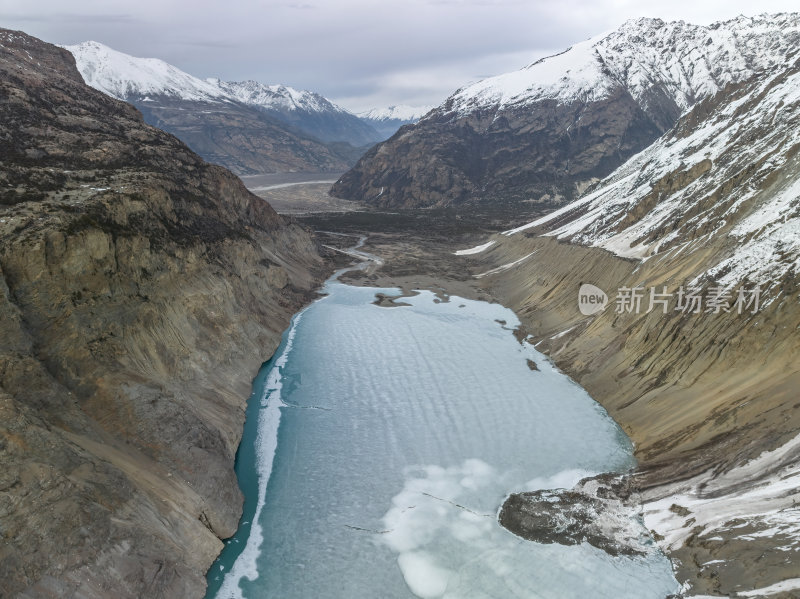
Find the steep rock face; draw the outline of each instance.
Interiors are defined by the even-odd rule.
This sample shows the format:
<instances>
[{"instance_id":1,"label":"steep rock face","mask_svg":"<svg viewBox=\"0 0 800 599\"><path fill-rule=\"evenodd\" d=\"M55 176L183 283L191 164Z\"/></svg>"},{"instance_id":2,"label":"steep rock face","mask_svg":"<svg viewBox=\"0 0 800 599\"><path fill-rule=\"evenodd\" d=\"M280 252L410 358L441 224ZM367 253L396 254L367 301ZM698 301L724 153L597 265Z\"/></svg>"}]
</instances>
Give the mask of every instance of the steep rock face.
<instances>
[{"instance_id":1,"label":"steep rock face","mask_svg":"<svg viewBox=\"0 0 800 599\"><path fill-rule=\"evenodd\" d=\"M138 110L85 86L70 53L19 32L0 30L0 141L0 513L0 597L200 597L206 570L237 525L242 501L232 469L251 380L260 363L274 351L291 314L311 296L322 275L322 262L307 231L280 218L267 204L249 193L228 170L205 163L175 138L144 123Z\"/></svg>"},{"instance_id":2,"label":"steep rock face","mask_svg":"<svg viewBox=\"0 0 800 599\"><path fill-rule=\"evenodd\" d=\"M158 59L133 57L96 42L85 42L66 48L75 56L79 70L87 84L113 97L132 103L142 112L146 121L177 136L205 159L225 166L240 175L298 171L321 172L340 172L350 166L361 152L353 156L353 148L346 143L341 147L327 145L325 136L316 137L304 127L297 127L290 105L302 112L319 116L327 107L312 103L311 92L301 92L280 86L274 91L267 90L273 105L267 107L267 95L248 95L243 84L225 84L215 80L204 81ZM354 115L350 115L353 124L364 127Z\"/></svg>"},{"instance_id":3,"label":"steep rock face","mask_svg":"<svg viewBox=\"0 0 800 599\"><path fill-rule=\"evenodd\" d=\"M337 197L366 201L383 207L439 206L469 202L564 203L579 196L592 182L607 175L670 128L684 110L732 82L744 81L758 71L784 64L800 41L800 15L784 14L750 19L744 17L706 27L648 19L631 20L615 32L580 43L558 55L540 60L522 70L481 81L458 91L417 124L402 129L389 140L369 151L331 190Z\"/></svg>"},{"instance_id":4,"label":"steep rock face","mask_svg":"<svg viewBox=\"0 0 800 599\"><path fill-rule=\"evenodd\" d=\"M796 577L793 557L800 551L797 502L800 498L797 386L800 382L800 311L797 267L800 262L798 197L800 96L800 63L795 63L774 73L755 76L697 104L667 135L620 167L583 198L543 218L498 236L486 250L467 255L485 282L500 299L517 310L538 345L606 407L634 441L641 469L635 481L644 501L643 516L662 548L677 560L679 578L693 594L731 596L768 587ZM578 309L579 289L588 282L608 293L608 306L597 315L584 316ZM681 287L702 297L699 311L679 305ZM640 288L641 306L624 305L624 289ZM759 305L736 306L739 288L749 303L759 288ZM650 305L653 291L668 302ZM722 297L718 308L709 300Z\"/></svg>"},{"instance_id":5,"label":"steep rock face","mask_svg":"<svg viewBox=\"0 0 800 599\"><path fill-rule=\"evenodd\" d=\"M353 157L345 151L330 147L297 131L289 129L274 118L254 107L228 102L200 102L176 99L165 96L155 96L145 101L134 98L126 99L140 110L148 123L175 135L206 160L224 166L239 175L248 175L278 172L340 172L352 164Z\"/></svg>"},{"instance_id":6,"label":"steep rock face","mask_svg":"<svg viewBox=\"0 0 800 599\"><path fill-rule=\"evenodd\" d=\"M455 204L490 202L506 204L524 202L530 198L530 189L537 188L537 201L561 203L572 198L590 181L605 175L624 159L647 146L664 131L640 108L624 88L618 86L608 97L589 104L578 102L566 104L545 100L534 105L504 110L476 110L454 121L449 115L434 112L417 125L403 127L387 142L373 148L332 187L332 194L338 197L363 200L375 206L408 208L439 207ZM572 128L578 120L586 126Z\"/></svg>"}]
</instances>

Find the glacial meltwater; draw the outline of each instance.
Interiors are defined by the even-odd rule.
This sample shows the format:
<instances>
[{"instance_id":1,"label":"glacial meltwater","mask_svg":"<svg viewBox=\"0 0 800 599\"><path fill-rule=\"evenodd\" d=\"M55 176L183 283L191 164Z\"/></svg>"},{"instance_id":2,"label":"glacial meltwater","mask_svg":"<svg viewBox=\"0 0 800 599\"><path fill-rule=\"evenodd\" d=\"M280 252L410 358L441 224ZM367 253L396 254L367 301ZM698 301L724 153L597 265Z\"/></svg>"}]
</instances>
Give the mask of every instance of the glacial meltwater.
<instances>
[{"instance_id":1,"label":"glacial meltwater","mask_svg":"<svg viewBox=\"0 0 800 599\"><path fill-rule=\"evenodd\" d=\"M512 491L570 487L585 475L633 467L632 444L616 424L584 390L553 367L543 355L511 333L519 321L511 311L498 305L452 297L445 303L429 292L401 300L409 306L381 307L373 304L377 292L392 294L397 290L353 287L332 280L325 290L328 295L297 315L274 358L266 364L255 381L236 469L247 502L240 527L208 574L209 598L285 599L498 598L661 599L678 589L668 560L656 550L646 557L614 557L589 545L538 544L518 538L498 525L497 512L505 497Z\"/></svg>"}]
</instances>

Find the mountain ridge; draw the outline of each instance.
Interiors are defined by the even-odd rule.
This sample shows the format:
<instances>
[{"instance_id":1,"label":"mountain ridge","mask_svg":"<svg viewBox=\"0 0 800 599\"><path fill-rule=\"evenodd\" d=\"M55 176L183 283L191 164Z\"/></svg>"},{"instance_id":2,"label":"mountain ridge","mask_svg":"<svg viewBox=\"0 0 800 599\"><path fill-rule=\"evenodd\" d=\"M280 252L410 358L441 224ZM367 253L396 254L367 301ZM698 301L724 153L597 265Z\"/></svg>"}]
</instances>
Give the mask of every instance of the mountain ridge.
<instances>
[{"instance_id":1,"label":"mountain ridge","mask_svg":"<svg viewBox=\"0 0 800 599\"><path fill-rule=\"evenodd\" d=\"M458 90L441 105L398 136L370 150L331 190L337 197L365 201L381 207L437 207L465 203L562 204L578 197L589 185L606 176L628 158L647 147L674 124L679 116L697 101L718 91L727 83L745 80L756 72L782 64L800 41L800 14L782 13L775 15L735 19L706 26L649 19L630 20L617 30L577 44L562 53L539 60L520 70L484 80Z\"/></svg>"},{"instance_id":2,"label":"mountain ridge","mask_svg":"<svg viewBox=\"0 0 800 599\"><path fill-rule=\"evenodd\" d=\"M409 124L415 123L434 108L434 106L425 106L393 105L382 108L376 108L357 114L361 119L367 122L377 131L381 134L382 140L390 138L402 127Z\"/></svg>"},{"instance_id":3,"label":"mountain ridge","mask_svg":"<svg viewBox=\"0 0 800 599\"><path fill-rule=\"evenodd\" d=\"M347 169L362 152L361 148L377 140L380 136L360 119L313 92L300 91L282 85L268 86L254 82L226 83L216 79L204 80L193 76L159 59L133 57L94 41L64 47L75 56L78 69L89 85L110 96L134 104L150 123L176 135L206 159L224 165L241 176L275 172L340 172Z\"/></svg>"}]
</instances>

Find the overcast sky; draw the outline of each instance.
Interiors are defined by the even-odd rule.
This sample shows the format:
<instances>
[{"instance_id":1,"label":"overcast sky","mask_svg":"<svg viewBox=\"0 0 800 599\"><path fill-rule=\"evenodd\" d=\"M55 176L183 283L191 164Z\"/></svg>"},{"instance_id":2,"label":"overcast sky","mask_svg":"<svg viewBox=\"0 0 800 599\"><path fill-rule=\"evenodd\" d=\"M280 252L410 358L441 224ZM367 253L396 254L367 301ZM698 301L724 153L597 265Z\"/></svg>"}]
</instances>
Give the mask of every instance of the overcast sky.
<instances>
[{"instance_id":1,"label":"overcast sky","mask_svg":"<svg viewBox=\"0 0 800 599\"><path fill-rule=\"evenodd\" d=\"M134 56L159 57L194 75L232 80L250 79L314 90L355 111L395 104L437 104L457 88L484 77L514 70L581 40L615 28L631 17L650 16L705 24L743 14L797 10L796 0L678 0L662 1L598 0L526 1L504 0L287 0L193 0L0 0L0 27L20 29L52 43L69 44L92 39Z\"/></svg>"}]
</instances>

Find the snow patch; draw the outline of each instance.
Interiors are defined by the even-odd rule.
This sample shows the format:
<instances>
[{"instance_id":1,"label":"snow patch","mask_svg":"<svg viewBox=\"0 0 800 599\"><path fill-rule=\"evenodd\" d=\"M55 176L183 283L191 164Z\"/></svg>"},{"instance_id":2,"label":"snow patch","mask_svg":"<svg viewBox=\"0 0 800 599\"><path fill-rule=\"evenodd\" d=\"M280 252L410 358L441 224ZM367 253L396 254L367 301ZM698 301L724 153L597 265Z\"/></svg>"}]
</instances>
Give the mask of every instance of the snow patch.
<instances>
[{"instance_id":1,"label":"snow patch","mask_svg":"<svg viewBox=\"0 0 800 599\"><path fill-rule=\"evenodd\" d=\"M647 527L659 533L663 538L659 545L668 550L678 549L697 527L703 527L702 537L708 537L716 531L729 529L733 520L744 520L772 536L779 535L789 538L795 546L800 542L800 527L797 504L800 499L800 474L794 462L800 450L800 434L783 446L763 454L749 462L720 475L710 471L670 488L668 496L644 502L644 519ZM671 509L674 504L689 511Z\"/></svg>"},{"instance_id":2,"label":"snow patch","mask_svg":"<svg viewBox=\"0 0 800 599\"><path fill-rule=\"evenodd\" d=\"M481 253L496 243L497 241L493 240L481 245L480 245L467 249L462 250L458 250L453 254L458 256L471 255Z\"/></svg>"},{"instance_id":3,"label":"snow patch","mask_svg":"<svg viewBox=\"0 0 800 599\"><path fill-rule=\"evenodd\" d=\"M475 278L481 278L507 270L516 266L528 259L531 256L535 254L538 250L534 250L534 251L521 258L517 260L500 266L480 274L474 275Z\"/></svg>"},{"instance_id":4,"label":"snow patch","mask_svg":"<svg viewBox=\"0 0 800 599\"><path fill-rule=\"evenodd\" d=\"M762 597L790 591L800 590L800 578L794 578L792 579L788 579L766 587L749 591L737 592L738 596L745 597Z\"/></svg>"}]
</instances>

